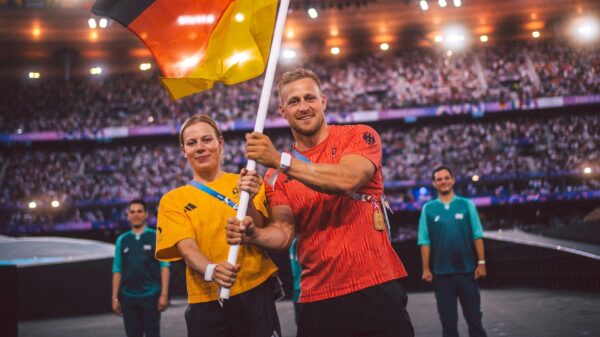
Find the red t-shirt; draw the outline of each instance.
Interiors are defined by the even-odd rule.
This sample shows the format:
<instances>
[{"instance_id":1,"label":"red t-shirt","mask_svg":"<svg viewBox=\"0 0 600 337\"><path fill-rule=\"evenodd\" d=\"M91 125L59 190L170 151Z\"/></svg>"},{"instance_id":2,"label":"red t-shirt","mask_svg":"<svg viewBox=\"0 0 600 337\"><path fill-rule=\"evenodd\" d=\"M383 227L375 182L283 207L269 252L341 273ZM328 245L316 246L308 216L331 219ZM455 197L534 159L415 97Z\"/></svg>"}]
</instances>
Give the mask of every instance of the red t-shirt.
<instances>
[{"instance_id":1,"label":"red t-shirt","mask_svg":"<svg viewBox=\"0 0 600 337\"><path fill-rule=\"evenodd\" d=\"M295 217L298 239L297 254L302 269L300 302L313 302L340 296L408 275L398 256L393 249L385 231L375 230L374 219L375 208L372 203L353 199L348 196L328 194L312 190L297 180L280 173L274 185L265 187L271 208L280 205L286 205L292 208ZM375 130L365 125L347 125L345 126L329 126L329 134L323 142L308 150L300 153L313 163L338 164L343 155L356 154L365 157L375 165L377 170L373 178L357 192L370 195L379 201L383 192L383 179L381 171L382 146L379 136ZM268 170L266 180L273 174L275 170Z\"/></svg>"}]
</instances>

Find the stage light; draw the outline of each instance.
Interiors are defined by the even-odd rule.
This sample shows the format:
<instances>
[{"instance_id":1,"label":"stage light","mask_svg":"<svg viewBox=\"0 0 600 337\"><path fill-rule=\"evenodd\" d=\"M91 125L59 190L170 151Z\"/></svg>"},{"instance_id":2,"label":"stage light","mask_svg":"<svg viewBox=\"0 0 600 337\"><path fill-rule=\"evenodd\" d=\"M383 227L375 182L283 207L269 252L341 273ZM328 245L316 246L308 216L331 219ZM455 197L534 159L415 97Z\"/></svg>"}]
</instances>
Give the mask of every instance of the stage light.
<instances>
[{"instance_id":1,"label":"stage light","mask_svg":"<svg viewBox=\"0 0 600 337\"><path fill-rule=\"evenodd\" d=\"M94 18L90 18L88 21L88 25L90 29L94 29L97 28L97 23L95 19Z\"/></svg>"},{"instance_id":2,"label":"stage light","mask_svg":"<svg viewBox=\"0 0 600 337\"><path fill-rule=\"evenodd\" d=\"M295 37L295 34L293 30L291 29L289 29L286 34L287 38L291 39Z\"/></svg>"},{"instance_id":3,"label":"stage light","mask_svg":"<svg viewBox=\"0 0 600 337\"><path fill-rule=\"evenodd\" d=\"M37 26L32 29L32 36L35 38L39 38L41 34L41 29Z\"/></svg>"},{"instance_id":4,"label":"stage light","mask_svg":"<svg viewBox=\"0 0 600 337\"><path fill-rule=\"evenodd\" d=\"M586 167L583 169L583 173L587 175L591 174L592 172L592 168L590 167Z\"/></svg>"},{"instance_id":5,"label":"stage light","mask_svg":"<svg viewBox=\"0 0 600 337\"><path fill-rule=\"evenodd\" d=\"M284 50L283 51L282 56L287 59L291 59L296 57L296 51L295 51L291 49L286 49Z\"/></svg>"},{"instance_id":6,"label":"stage light","mask_svg":"<svg viewBox=\"0 0 600 337\"><path fill-rule=\"evenodd\" d=\"M480 37L480 41L484 43L489 41L489 39L487 35L481 35Z\"/></svg>"},{"instance_id":7,"label":"stage light","mask_svg":"<svg viewBox=\"0 0 600 337\"><path fill-rule=\"evenodd\" d=\"M573 25L574 37L582 42L589 42L597 39L599 32L599 25L597 20L593 18L585 17L587 18L582 18L574 21Z\"/></svg>"},{"instance_id":8,"label":"stage light","mask_svg":"<svg viewBox=\"0 0 600 337\"><path fill-rule=\"evenodd\" d=\"M450 50L455 51L463 49L466 45L466 35L465 31L462 27L458 26L451 26L444 29L443 39L445 47Z\"/></svg>"},{"instance_id":9,"label":"stage light","mask_svg":"<svg viewBox=\"0 0 600 337\"><path fill-rule=\"evenodd\" d=\"M102 68L100 67L94 67L90 68L90 74L93 75L100 75L102 72Z\"/></svg>"},{"instance_id":10,"label":"stage light","mask_svg":"<svg viewBox=\"0 0 600 337\"><path fill-rule=\"evenodd\" d=\"M447 1L445 0L439 0L438 3L441 8L445 8L447 5Z\"/></svg>"},{"instance_id":11,"label":"stage light","mask_svg":"<svg viewBox=\"0 0 600 337\"><path fill-rule=\"evenodd\" d=\"M462 3L461 0L453 0L453 3L455 7L461 7Z\"/></svg>"},{"instance_id":12,"label":"stage light","mask_svg":"<svg viewBox=\"0 0 600 337\"><path fill-rule=\"evenodd\" d=\"M316 9L315 8L311 8L309 9L308 10L308 14L311 19L316 19L318 17L318 13Z\"/></svg>"},{"instance_id":13,"label":"stage light","mask_svg":"<svg viewBox=\"0 0 600 337\"><path fill-rule=\"evenodd\" d=\"M243 14L241 13L237 13L235 16L235 20L238 22L243 22L245 18Z\"/></svg>"},{"instance_id":14,"label":"stage light","mask_svg":"<svg viewBox=\"0 0 600 337\"><path fill-rule=\"evenodd\" d=\"M145 71L150 70L152 66L151 65L150 63L142 63L139 65L139 69L142 71Z\"/></svg>"},{"instance_id":15,"label":"stage light","mask_svg":"<svg viewBox=\"0 0 600 337\"><path fill-rule=\"evenodd\" d=\"M429 8L428 2L425 0L421 0L419 4L420 4L420 6L423 11L427 11Z\"/></svg>"},{"instance_id":16,"label":"stage light","mask_svg":"<svg viewBox=\"0 0 600 337\"><path fill-rule=\"evenodd\" d=\"M153 116L149 116L147 119L148 122L150 123L154 122L154 117Z\"/></svg>"},{"instance_id":17,"label":"stage light","mask_svg":"<svg viewBox=\"0 0 600 337\"><path fill-rule=\"evenodd\" d=\"M37 203L34 201L32 201L28 203L28 207L31 209L35 209L37 207Z\"/></svg>"},{"instance_id":18,"label":"stage light","mask_svg":"<svg viewBox=\"0 0 600 337\"><path fill-rule=\"evenodd\" d=\"M39 79L40 77L40 73L38 72L29 72L28 76L29 76L30 79Z\"/></svg>"},{"instance_id":19,"label":"stage light","mask_svg":"<svg viewBox=\"0 0 600 337\"><path fill-rule=\"evenodd\" d=\"M51 202L51 206L54 208L56 208L60 206L60 202L56 200L54 200Z\"/></svg>"},{"instance_id":20,"label":"stage light","mask_svg":"<svg viewBox=\"0 0 600 337\"><path fill-rule=\"evenodd\" d=\"M108 24L108 20L105 18L101 18L99 21L99 27L103 29L107 27Z\"/></svg>"},{"instance_id":21,"label":"stage light","mask_svg":"<svg viewBox=\"0 0 600 337\"><path fill-rule=\"evenodd\" d=\"M481 178L477 175L473 175L472 177L472 181L474 182L478 182L480 179Z\"/></svg>"},{"instance_id":22,"label":"stage light","mask_svg":"<svg viewBox=\"0 0 600 337\"><path fill-rule=\"evenodd\" d=\"M389 49L390 47L388 43L381 43L380 45L380 49L384 51L390 50Z\"/></svg>"},{"instance_id":23,"label":"stage light","mask_svg":"<svg viewBox=\"0 0 600 337\"><path fill-rule=\"evenodd\" d=\"M340 52L340 48L338 47L335 47L331 48L331 54L336 55L338 55Z\"/></svg>"},{"instance_id":24,"label":"stage light","mask_svg":"<svg viewBox=\"0 0 600 337\"><path fill-rule=\"evenodd\" d=\"M434 37L434 41L437 43L442 42L443 40L443 36L439 35L437 35Z\"/></svg>"},{"instance_id":25,"label":"stage light","mask_svg":"<svg viewBox=\"0 0 600 337\"><path fill-rule=\"evenodd\" d=\"M24 131L20 128L18 129L17 129L16 133L18 134L22 134L23 132Z\"/></svg>"},{"instance_id":26,"label":"stage light","mask_svg":"<svg viewBox=\"0 0 600 337\"><path fill-rule=\"evenodd\" d=\"M539 31L534 31L531 33L532 37L536 39L540 37L541 35Z\"/></svg>"}]
</instances>

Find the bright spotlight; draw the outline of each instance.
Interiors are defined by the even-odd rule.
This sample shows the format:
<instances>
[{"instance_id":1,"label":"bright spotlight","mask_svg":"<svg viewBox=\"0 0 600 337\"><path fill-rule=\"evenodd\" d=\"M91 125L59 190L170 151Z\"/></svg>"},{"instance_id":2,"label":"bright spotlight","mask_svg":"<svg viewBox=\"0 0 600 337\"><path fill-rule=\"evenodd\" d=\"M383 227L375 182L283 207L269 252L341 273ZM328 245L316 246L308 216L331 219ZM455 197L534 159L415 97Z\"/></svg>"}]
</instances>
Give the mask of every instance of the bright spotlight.
<instances>
[{"instance_id":1,"label":"bright spotlight","mask_svg":"<svg viewBox=\"0 0 600 337\"><path fill-rule=\"evenodd\" d=\"M574 24L574 34L577 39L583 42L589 42L594 40L598 37L599 33L599 27L598 21L592 18L582 18L584 19L577 20Z\"/></svg>"},{"instance_id":2,"label":"bright spotlight","mask_svg":"<svg viewBox=\"0 0 600 337\"><path fill-rule=\"evenodd\" d=\"M592 168L590 167L586 167L583 169L583 173L588 175L592 173Z\"/></svg>"},{"instance_id":3,"label":"bright spotlight","mask_svg":"<svg viewBox=\"0 0 600 337\"><path fill-rule=\"evenodd\" d=\"M29 76L30 79L39 79L40 77L40 73L38 72L29 72L28 76Z\"/></svg>"},{"instance_id":4,"label":"bright spotlight","mask_svg":"<svg viewBox=\"0 0 600 337\"><path fill-rule=\"evenodd\" d=\"M461 0L453 0L453 3L455 7L461 7L462 3Z\"/></svg>"},{"instance_id":5,"label":"bright spotlight","mask_svg":"<svg viewBox=\"0 0 600 337\"><path fill-rule=\"evenodd\" d=\"M291 59L296 57L296 51L295 51L291 49L286 49L285 51L284 49L282 56L287 59Z\"/></svg>"},{"instance_id":6,"label":"bright spotlight","mask_svg":"<svg viewBox=\"0 0 600 337\"><path fill-rule=\"evenodd\" d=\"M443 36L439 35L437 35L434 37L434 41L437 43L442 42L443 40Z\"/></svg>"},{"instance_id":7,"label":"bright spotlight","mask_svg":"<svg viewBox=\"0 0 600 337\"><path fill-rule=\"evenodd\" d=\"M95 19L94 18L90 18L88 21L88 25L90 29L94 29L97 28L97 23Z\"/></svg>"},{"instance_id":8,"label":"bright spotlight","mask_svg":"<svg viewBox=\"0 0 600 337\"><path fill-rule=\"evenodd\" d=\"M60 202L58 200L54 200L51 202L51 206L54 208L56 208L60 206Z\"/></svg>"},{"instance_id":9,"label":"bright spotlight","mask_svg":"<svg viewBox=\"0 0 600 337\"><path fill-rule=\"evenodd\" d=\"M99 27L103 29L107 27L108 24L108 20L105 18L101 18L99 21Z\"/></svg>"},{"instance_id":10,"label":"bright spotlight","mask_svg":"<svg viewBox=\"0 0 600 337\"><path fill-rule=\"evenodd\" d=\"M484 43L489 41L489 39L487 35L481 35L480 37L480 41Z\"/></svg>"},{"instance_id":11,"label":"bright spotlight","mask_svg":"<svg viewBox=\"0 0 600 337\"><path fill-rule=\"evenodd\" d=\"M427 11L429 8L428 2L425 0L421 0L419 4L420 4L420 6L423 11Z\"/></svg>"},{"instance_id":12,"label":"bright spotlight","mask_svg":"<svg viewBox=\"0 0 600 337\"><path fill-rule=\"evenodd\" d=\"M380 45L380 49L384 51L390 50L389 49L390 47L388 43L381 43Z\"/></svg>"},{"instance_id":13,"label":"bright spotlight","mask_svg":"<svg viewBox=\"0 0 600 337\"><path fill-rule=\"evenodd\" d=\"M453 51L460 50L464 48L466 44L466 34L463 28L459 26L454 26L446 29L445 28L443 41L446 48Z\"/></svg>"},{"instance_id":14,"label":"bright spotlight","mask_svg":"<svg viewBox=\"0 0 600 337\"><path fill-rule=\"evenodd\" d=\"M445 8L447 5L447 1L445 0L439 0L438 3L441 8Z\"/></svg>"},{"instance_id":15,"label":"bright spotlight","mask_svg":"<svg viewBox=\"0 0 600 337\"><path fill-rule=\"evenodd\" d=\"M151 69L151 67L152 67L150 63L143 63L139 65L139 69L142 71L146 71Z\"/></svg>"},{"instance_id":16,"label":"bright spotlight","mask_svg":"<svg viewBox=\"0 0 600 337\"><path fill-rule=\"evenodd\" d=\"M238 22L243 22L245 18L243 13L237 13L235 16L235 20Z\"/></svg>"},{"instance_id":17,"label":"bright spotlight","mask_svg":"<svg viewBox=\"0 0 600 337\"><path fill-rule=\"evenodd\" d=\"M331 48L331 54L336 55L338 55L340 52L340 48L338 47L335 47Z\"/></svg>"},{"instance_id":18,"label":"bright spotlight","mask_svg":"<svg viewBox=\"0 0 600 337\"><path fill-rule=\"evenodd\" d=\"M478 182L480 179L481 178L477 175L473 175L472 177L472 181L474 182Z\"/></svg>"},{"instance_id":19,"label":"bright spotlight","mask_svg":"<svg viewBox=\"0 0 600 337\"><path fill-rule=\"evenodd\" d=\"M150 123L154 122L154 117L153 116L149 116L147 119L148 122Z\"/></svg>"},{"instance_id":20,"label":"bright spotlight","mask_svg":"<svg viewBox=\"0 0 600 337\"><path fill-rule=\"evenodd\" d=\"M37 203L34 201L32 201L28 203L28 207L31 209L35 209L37 207Z\"/></svg>"},{"instance_id":21,"label":"bright spotlight","mask_svg":"<svg viewBox=\"0 0 600 337\"><path fill-rule=\"evenodd\" d=\"M536 39L540 37L541 35L539 31L534 31L530 34L532 34L532 37Z\"/></svg>"},{"instance_id":22,"label":"bright spotlight","mask_svg":"<svg viewBox=\"0 0 600 337\"><path fill-rule=\"evenodd\" d=\"M94 67L90 68L90 74L93 75L100 75L102 72L102 68L100 67Z\"/></svg>"},{"instance_id":23,"label":"bright spotlight","mask_svg":"<svg viewBox=\"0 0 600 337\"><path fill-rule=\"evenodd\" d=\"M35 38L39 38L41 34L41 29L38 27L34 27L32 30L32 36Z\"/></svg>"},{"instance_id":24,"label":"bright spotlight","mask_svg":"<svg viewBox=\"0 0 600 337\"><path fill-rule=\"evenodd\" d=\"M310 18L315 19L318 17L318 13L316 9L315 8L311 8L309 9L308 10L308 14Z\"/></svg>"}]
</instances>

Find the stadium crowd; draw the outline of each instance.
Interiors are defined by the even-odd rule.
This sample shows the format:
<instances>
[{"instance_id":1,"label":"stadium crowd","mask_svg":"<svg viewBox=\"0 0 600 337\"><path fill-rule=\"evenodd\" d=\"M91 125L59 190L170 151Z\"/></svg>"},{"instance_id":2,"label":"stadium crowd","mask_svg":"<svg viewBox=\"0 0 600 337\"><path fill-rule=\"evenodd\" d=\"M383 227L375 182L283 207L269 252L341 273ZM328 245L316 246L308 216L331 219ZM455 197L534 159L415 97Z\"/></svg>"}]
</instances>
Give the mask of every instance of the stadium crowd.
<instances>
[{"instance_id":1,"label":"stadium crowd","mask_svg":"<svg viewBox=\"0 0 600 337\"><path fill-rule=\"evenodd\" d=\"M344 60L321 60L309 62L307 66L315 70L323 81L323 89L328 95L328 111L343 113L364 110L377 110L456 103L491 101L526 101L536 97L600 94L600 54L597 49L572 46L555 41L537 41L528 43L480 47L465 53L451 53L427 49L404 51L391 55L373 55ZM5 79L0 81L0 98L4 103L0 108L0 133L12 134L26 132L57 130L74 133L81 132L94 133L101 128L117 126L176 125L192 113L212 113L221 123L238 119L253 120L262 86L261 78L228 87L217 85L214 89L173 102L157 79L158 74L152 72L89 78L56 79L16 82ZM269 114L272 118L277 116L278 99L270 100ZM278 71L283 71L291 66L282 64Z\"/></svg>"},{"instance_id":2,"label":"stadium crowd","mask_svg":"<svg viewBox=\"0 0 600 337\"><path fill-rule=\"evenodd\" d=\"M457 192L468 197L485 196L507 197L512 196L543 196L580 191L600 190L600 179L570 179L574 172L581 172L582 166L599 161L600 129L600 116L596 114L566 114L549 117L532 116L509 119L458 122L376 126L381 135L383 146L383 172L386 182L402 181L405 187L386 190L392 201L410 203L421 200L412 190L428 183L431 169L442 163L453 167L459 181ZM13 149L18 155L6 155L0 193L0 204L10 215L3 220L5 229L25 224L55 223L59 221L115 221L122 218L120 212L111 207L125 200L143 197L156 201L170 189L187 183L191 178L177 143L172 138L152 139L144 138L133 143L115 144L74 143L66 149L33 148L23 152L17 148ZM226 147L223 160L225 170L236 173L245 165L243 133L226 133ZM292 139L285 133L269 130L279 150L288 150ZM51 201L56 200L61 203L63 210L44 212L24 209L32 199L43 209L48 209ZM474 174L482 178L479 183L472 181Z\"/></svg>"}]
</instances>

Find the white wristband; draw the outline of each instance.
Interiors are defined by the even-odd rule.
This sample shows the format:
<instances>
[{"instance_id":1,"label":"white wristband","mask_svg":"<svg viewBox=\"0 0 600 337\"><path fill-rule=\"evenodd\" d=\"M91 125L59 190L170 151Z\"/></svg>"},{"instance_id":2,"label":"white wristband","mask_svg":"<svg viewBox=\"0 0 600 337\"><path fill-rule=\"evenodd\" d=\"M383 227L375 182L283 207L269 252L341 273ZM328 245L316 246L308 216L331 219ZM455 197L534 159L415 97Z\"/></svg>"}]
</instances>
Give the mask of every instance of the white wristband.
<instances>
[{"instance_id":1,"label":"white wristband","mask_svg":"<svg viewBox=\"0 0 600 337\"><path fill-rule=\"evenodd\" d=\"M478 265L485 265L486 263L486 261L484 260L479 260L478 263Z\"/></svg>"},{"instance_id":2,"label":"white wristband","mask_svg":"<svg viewBox=\"0 0 600 337\"><path fill-rule=\"evenodd\" d=\"M210 282L214 281L213 280L214 271L217 265L215 264L208 264L205 270L204 277L205 281Z\"/></svg>"}]
</instances>

